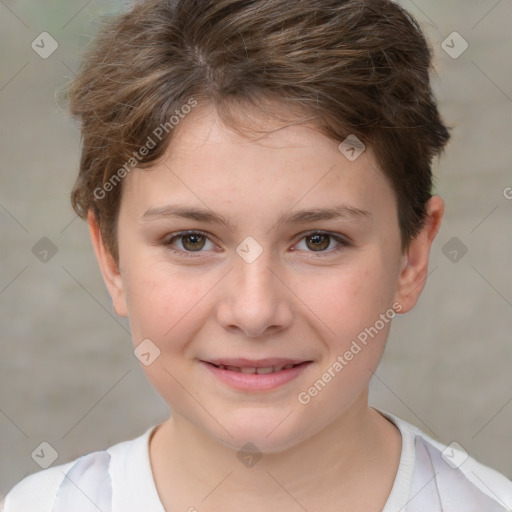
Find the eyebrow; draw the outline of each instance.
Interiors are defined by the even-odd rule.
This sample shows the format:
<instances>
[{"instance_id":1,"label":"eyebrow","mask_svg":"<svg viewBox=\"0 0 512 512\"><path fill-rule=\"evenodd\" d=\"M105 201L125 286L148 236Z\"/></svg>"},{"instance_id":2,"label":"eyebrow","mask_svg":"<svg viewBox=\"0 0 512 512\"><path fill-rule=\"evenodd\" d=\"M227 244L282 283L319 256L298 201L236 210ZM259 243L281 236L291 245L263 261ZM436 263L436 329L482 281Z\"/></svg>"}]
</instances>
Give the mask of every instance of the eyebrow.
<instances>
[{"instance_id":1,"label":"eyebrow","mask_svg":"<svg viewBox=\"0 0 512 512\"><path fill-rule=\"evenodd\" d=\"M344 204L328 208L315 208L297 211L287 212L282 212L273 227L287 223L290 224L296 224L341 219L349 219L355 221L360 221L372 217L372 214L368 211ZM225 217L207 210L198 208L170 204L164 206L151 208L144 213L141 217L142 221L161 218L178 218L198 221L208 223L222 224L230 230L232 226Z\"/></svg>"}]
</instances>

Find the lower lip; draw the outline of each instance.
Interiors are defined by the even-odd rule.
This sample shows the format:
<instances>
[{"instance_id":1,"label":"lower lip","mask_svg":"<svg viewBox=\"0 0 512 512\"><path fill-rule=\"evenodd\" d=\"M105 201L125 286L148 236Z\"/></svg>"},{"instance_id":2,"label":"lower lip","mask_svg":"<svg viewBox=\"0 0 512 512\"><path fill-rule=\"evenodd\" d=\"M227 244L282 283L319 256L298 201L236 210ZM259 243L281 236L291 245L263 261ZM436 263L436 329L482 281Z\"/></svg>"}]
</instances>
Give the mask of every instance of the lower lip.
<instances>
[{"instance_id":1,"label":"lower lip","mask_svg":"<svg viewBox=\"0 0 512 512\"><path fill-rule=\"evenodd\" d=\"M308 367L311 362L305 362L291 368L267 374L249 374L221 369L211 364L201 361L201 364L205 366L218 379L232 387L242 391L266 391L275 389L291 381L296 378Z\"/></svg>"}]
</instances>

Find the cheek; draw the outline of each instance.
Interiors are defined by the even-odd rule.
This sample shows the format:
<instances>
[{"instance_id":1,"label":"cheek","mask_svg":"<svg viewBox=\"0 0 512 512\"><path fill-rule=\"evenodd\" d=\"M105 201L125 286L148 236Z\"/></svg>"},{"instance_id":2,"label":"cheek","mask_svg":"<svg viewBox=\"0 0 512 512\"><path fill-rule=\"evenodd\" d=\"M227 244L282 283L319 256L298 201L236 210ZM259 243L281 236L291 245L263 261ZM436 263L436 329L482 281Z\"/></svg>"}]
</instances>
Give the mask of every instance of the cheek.
<instances>
[{"instance_id":1,"label":"cheek","mask_svg":"<svg viewBox=\"0 0 512 512\"><path fill-rule=\"evenodd\" d=\"M322 290L310 295L312 301L311 309L317 313L326 327L323 339L326 347L325 358L320 362L317 371L300 391L296 399L308 418L322 418L327 421L333 420L364 392L381 359L392 320L396 313L392 310L393 300L393 287L388 275L377 265L370 265L365 269L351 272L345 271L323 283Z\"/></svg>"},{"instance_id":2,"label":"cheek","mask_svg":"<svg viewBox=\"0 0 512 512\"><path fill-rule=\"evenodd\" d=\"M160 344L166 339L166 350L176 345L168 341L181 338L176 334L183 329L186 324L190 330L190 321L201 312L200 304L202 299L212 285L206 276L195 279L190 274L184 275L177 272L170 272L162 266L155 265L146 272L141 271L143 266L139 266L140 272L132 272L126 279L126 290L129 315L134 341L142 337L153 339Z\"/></svg>"},{"instance_id":3,"label":"cheek","mask_svg":"<svg viewBox=\"0 0 512 512\"><path fill-rule=\"evenodd\" d=\"M207 314L205 297L215 281L205 276L195 279L189 274L169 271L169 265L159 262L143 265L131 260L131 270L126 276L126 290L130 327L135 347L144 340L150 340L157 348L160 354L147 365L143 364L142 368L155 389L169 403L176 407L188 403L186 398L179 383L186 382L186 375L189 367L184 364L188 354L187 349L203 322L203 317Z\"/></svg>"},{"instance_id":4,"label":"cheek","mask_svg":"<svg viewBox=\"0 0 512 512\"><path fill-rule=\"evenodd\" d=\"M173 373L189 370L182 363L187 360L191 362L196 355L194 343L212 313L212 298L218 287L223 285L221 277L226 271L213 270L207 271L200 266L196 267L191 266L180 269L170 264L164 253L155 255L155 251L133 251L126 260L125 287L130 325L134 346L149 338L158 348L162 356L152 365L144 368L151 381L162 380L168 381L169 377L163 367ZM170 388L167 381L166 389Z\"/></svg>"},{"instance_id":5,"label":"cheek","mask_svg":"<svg viewBox=\"0 0 512 512\"><path fill-rule=\"evenodd\" d=\"M330 338L338 340L335 344L340 344L340 349L350 339L354 338L367 327L371 326L392 306L395 288L391 275L376 257L373 261L352 267L340 268L338 272L334 271L324 278L311 281L305 280L298 294L317 317L322 321Z\"/></svg>"}]
</instances>

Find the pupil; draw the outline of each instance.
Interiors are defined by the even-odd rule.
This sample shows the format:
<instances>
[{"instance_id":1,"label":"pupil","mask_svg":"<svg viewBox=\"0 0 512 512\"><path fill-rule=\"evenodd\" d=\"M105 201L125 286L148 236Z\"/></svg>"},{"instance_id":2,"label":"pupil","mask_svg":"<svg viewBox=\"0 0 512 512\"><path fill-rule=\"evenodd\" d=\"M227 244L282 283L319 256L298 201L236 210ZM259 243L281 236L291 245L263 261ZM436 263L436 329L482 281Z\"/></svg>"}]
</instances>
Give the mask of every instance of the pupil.
<instances>
[{"instance_id":1,"label":"pupil","mask_svg":"<svg viewBox=\"0 0 512 512\"><path fill-rule=\"evenodd\" d=\"M183 244L186 249L195 250L200 249L203 247L204 243L204 236L199 234L191 234L184 237L184 239ZM203 240L203 244L199 243Z\"/></svg>"},{"instance_id":2,"label":"pupil","mask_svg":"<svg viewBox=\"0 0 512 512\"><path fill-rule=\"evenodd\" d=\"M329 243L329 237L326 235L313 235L307 238L312 242L315 249L315 250L320 249L325 249L328 247Z\"/></svg>"}]
</instances>

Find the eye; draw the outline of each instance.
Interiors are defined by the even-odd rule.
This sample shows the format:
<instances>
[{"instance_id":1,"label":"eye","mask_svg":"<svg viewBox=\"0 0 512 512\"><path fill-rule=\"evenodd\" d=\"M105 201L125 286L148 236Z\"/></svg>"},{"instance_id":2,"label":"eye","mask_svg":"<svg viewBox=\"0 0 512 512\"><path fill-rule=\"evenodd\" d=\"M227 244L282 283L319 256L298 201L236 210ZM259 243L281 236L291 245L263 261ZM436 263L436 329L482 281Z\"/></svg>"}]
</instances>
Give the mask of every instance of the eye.
<instances>
[{"instance_id":1,"label":"eye","mask_svg":"<svg viewBox=\"0 0 512 512\"><path fill-rule=\"evenodd\" d=\"M176 234L164 242L164 245L173 252L182 254L191 255L190 253L196 253L205 252L201 250L206 247L206 249L214 249L216 246L210 241L205 233L197 231L188 231ZM209 242L210 247L206 246ZM182 246L177 248L176 246Z\"/></svg>"},{"instance_id":2,"label":"eye","mask_svg":"<svg viewBox=\"0 0 512 512\"><path fill-rule=\"evenodd\" d=\"M162 243L169 250L180 255L193 257L199 256L206 251L214 250L217 246L208 238L208 234L200 231L187 231L174 234ZM317 253L316 256L327 256L342 250L351 245L350 241L343 237L325 232L313 231L305 234L299 243L290 250L294 251L297 249L312 253Z\"/></svg>"},{"instance_id":3,"label":"eye","mask_svg":"<svg viewBox=\"0 0 512 512\"><path fill-rule=\"evenodd\" d=\"M343 249L351 245L347 239L325 232L309 232L302 238L300 243L296 247L302 250L306 250L308 252L325 253L328 255ZM306 249L300 247L302 242L306 248ZM319 254L319 256L323 256L323 254Z\"/></svg>"}]
</instances>

